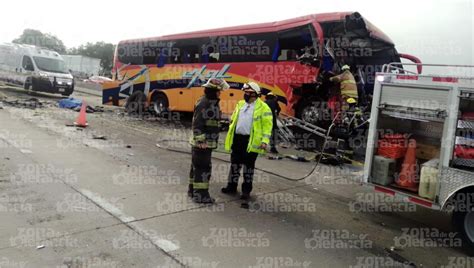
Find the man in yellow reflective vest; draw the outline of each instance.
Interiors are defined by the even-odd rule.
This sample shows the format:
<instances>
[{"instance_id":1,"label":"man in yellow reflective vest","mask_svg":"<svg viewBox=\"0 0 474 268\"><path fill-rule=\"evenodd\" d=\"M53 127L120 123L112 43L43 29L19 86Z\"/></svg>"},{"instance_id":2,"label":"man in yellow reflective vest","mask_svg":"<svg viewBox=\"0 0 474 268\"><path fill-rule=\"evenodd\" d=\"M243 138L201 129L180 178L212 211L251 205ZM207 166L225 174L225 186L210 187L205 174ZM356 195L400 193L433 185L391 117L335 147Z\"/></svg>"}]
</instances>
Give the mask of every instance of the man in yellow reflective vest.
<instances>
[{"instance_id":1,"label":"man in yellow reflective vest","mask_svg":"<svg viewBox=\"0 0 474 268\"><path fill-rule=\"evenodd\" d=\"M261 94L261 90L258 84L253 81L243 85L244 95L244 100L239 101L234 110L232 115L228 133L226 137L225 148L227 151L231 151L231 166L229 174L227 186L220 191L226 194L233 194L237 193L238 182L240 175L240 171L243 166L243 178L241 199L245 200L249 199L252 188L255 164L258 154L265 153L272 134L272 126L273 122L272 112L266 103L260 99Z\"/></svg>"},{"instance_id":2,"label":"man in yellow reflective vest","mask_svg":"<svg viewBox=\"0 0 474 268\"><path fill-rule=\"evenodd\" d=\"M224 80L220 79L211 78L203 85L204 89L204 95L195 104L192 125L193 135L190 142L192 146L192 161L190 173L190 178L188 191L188 195L193 198L193 201L197 203L213 203L214 199L209 194L209 183L212 168L211 163L211 158L212 150L217 148L219 135L219 126L220 112L219 99L221 90L229 89L229 85Z\"/></svg>"},{"instance_id":3,"label":"man in yellow reflective vest","mask_svg":"<svg viewBox=\"0 0 474 268\"><path fill-rule=\"evenodd\" d=\"M349 65L345 65L340 69L344 72L336 76L331 77L329 81L341 83L340 84L340 93L345 105L345 103L348 98L352 98L356 100L357 102L358 96L357 85L354 77L350 71L350 67Z\"/></svg>"}]
</instances>

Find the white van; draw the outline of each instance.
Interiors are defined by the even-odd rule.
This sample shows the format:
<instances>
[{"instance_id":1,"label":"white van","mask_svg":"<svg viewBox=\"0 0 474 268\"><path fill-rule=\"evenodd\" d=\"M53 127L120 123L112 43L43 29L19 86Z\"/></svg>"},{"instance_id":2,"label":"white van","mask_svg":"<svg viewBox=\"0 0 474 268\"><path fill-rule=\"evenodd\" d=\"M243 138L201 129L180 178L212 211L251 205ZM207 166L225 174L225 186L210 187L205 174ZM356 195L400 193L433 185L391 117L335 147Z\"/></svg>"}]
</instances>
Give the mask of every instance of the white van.
<instances>
[{"instance_id":1,"label":"white van","mask_svg":"<svg viewBox=\"0 0 474 268\"><path fill-rule=\"evenodd\" d=\"M65 96L71 95L74 89L74 81L73 77L67 69L64 60L57 52L30 45L4 43L0 45L0 79L9 83L19 85L28 90L52 93L59 93Z\"/></svg>"}]
</instances>

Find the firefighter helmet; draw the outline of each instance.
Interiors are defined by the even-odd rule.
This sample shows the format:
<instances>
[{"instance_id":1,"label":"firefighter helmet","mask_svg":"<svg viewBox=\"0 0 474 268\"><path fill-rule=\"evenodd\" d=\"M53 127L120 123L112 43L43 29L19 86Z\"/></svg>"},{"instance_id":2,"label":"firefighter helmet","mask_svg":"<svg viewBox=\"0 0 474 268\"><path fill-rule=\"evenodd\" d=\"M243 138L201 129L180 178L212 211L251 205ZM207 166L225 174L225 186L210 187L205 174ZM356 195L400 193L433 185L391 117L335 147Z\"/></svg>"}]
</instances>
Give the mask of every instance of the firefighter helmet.
<instances>
[{"instance_id":1,"label":"firefighter helmet","mask_svg":"<svg viewBox=\"0 0 474 268\"><path fill-rule=\"evenodd\" d=\"M230 87L226 81L222 79L214 78L210 78L203 86L203 87L212 89L221 90L225 90L230 88Z\"/></svg>"},{"instance_id":2,"label":"firefighter helmet","mask_svg":"<svg viewBox=\"0 0 474 268\"><path fill-rule=\"evenodd\" d=\"M345 101L350 104L355 104L357 101L353 98L349 98Z\"/></svg>"},{"instance_id":3,"label":"firefighter helmet","mask_svg":"<svg viewBox=\"0 0 474 268\"><path fill-rule=\"evenodd\" d=\"M245 84L244 84L242 88L242 90L252 90L256 92L257 94L261 94L261 90L258 84L254 82L249 82Z\"/></svg>"}]
</instances>

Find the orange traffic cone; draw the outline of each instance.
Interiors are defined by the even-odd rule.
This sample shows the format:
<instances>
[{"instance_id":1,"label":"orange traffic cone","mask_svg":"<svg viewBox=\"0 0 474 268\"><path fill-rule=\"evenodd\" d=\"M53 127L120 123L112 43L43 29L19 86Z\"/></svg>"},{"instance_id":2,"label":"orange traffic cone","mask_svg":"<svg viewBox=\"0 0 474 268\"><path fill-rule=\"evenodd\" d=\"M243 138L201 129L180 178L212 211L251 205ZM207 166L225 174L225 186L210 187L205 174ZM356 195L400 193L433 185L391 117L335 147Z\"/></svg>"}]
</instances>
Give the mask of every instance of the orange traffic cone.
<instances>
[{"instance_id":1,"label":"orange traffic cone","mask_svg":"<svg viewBox=\"0 0 474 268\"><path fill-rule=\"evenodd\" d=\"M80 127L87 127L88 125L86 118L86 108L87 106L85 102L83 100L82 105L79 114L78 118L77 118L75 123L74 121L74 125Z\"/></svg>"},{"instance_id":2,"label":"orange traffic cone","mask_svg":"<svg viewBox=\"0 0 474 268\"><path fill-rule=\"evenodd\" d=\"M416 158L416 140L410 139L406 153L398 179L396 181L397 184L402 187L411 189L416 190L418 182L418 176Z\"/></svg>"}]
</instances>

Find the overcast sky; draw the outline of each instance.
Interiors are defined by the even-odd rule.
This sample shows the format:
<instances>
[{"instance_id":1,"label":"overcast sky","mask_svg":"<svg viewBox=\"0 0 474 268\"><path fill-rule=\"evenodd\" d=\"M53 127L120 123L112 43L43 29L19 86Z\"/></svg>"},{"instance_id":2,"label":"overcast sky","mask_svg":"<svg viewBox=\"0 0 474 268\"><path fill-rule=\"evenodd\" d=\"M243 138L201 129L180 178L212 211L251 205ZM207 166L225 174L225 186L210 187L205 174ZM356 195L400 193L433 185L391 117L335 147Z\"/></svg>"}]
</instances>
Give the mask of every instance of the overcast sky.
<instances>
[{"instance_id":1,"label":"overcast sky","mask_svg":"<svg viewBox=\"0 0 474 268\"><path fill-rule=\"evenodd\" d=\"M72 1L34 0L30 1L18 0L3 0L0 15L0 42L9 42L20 35L25 28L31 28L56 35L70 48L88 42L102 41L116 43L123 39L156 36L219 27L280 20L315 13L345 11L359 11L363 16L381 29L393 39L399 52L412 54L421 58L424 63L474 64L474 28L473 24L474 6L471 0L402 0L384 1L362 0L351 1L345 0L289 0L267 1L246 0L232 1L193 1L173 0L169 1L145 0L134 1L114 0L90 0Z\"/></svg>"}]
</instances>

